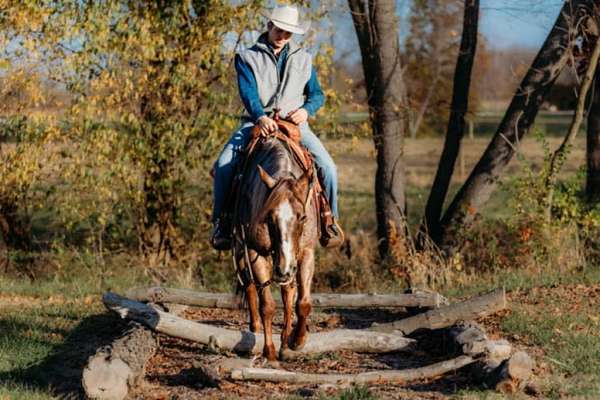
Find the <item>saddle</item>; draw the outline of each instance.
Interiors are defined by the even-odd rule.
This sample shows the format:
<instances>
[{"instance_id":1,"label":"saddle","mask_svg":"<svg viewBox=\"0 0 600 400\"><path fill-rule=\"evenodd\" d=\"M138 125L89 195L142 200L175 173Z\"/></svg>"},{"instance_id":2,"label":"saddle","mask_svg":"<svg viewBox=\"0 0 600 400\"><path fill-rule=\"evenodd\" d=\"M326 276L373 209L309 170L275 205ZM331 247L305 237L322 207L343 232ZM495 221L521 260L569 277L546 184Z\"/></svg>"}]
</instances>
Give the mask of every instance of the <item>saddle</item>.
<instances>
[{"instance_id":1,"label":"saddle","mask_svg":"<svg viewBox=\"0 0 600 400\"><path fill-rule=\"evenodd\" d=\"M238 165L242 167L236 175L231 188L229 205L234 205L239 194L241 179L246 169L247 162L251 157L259 142L270 137L274 137L286 144L293 156L300 165L305 173L312 175L314 167L314 161L312 156L304 146L300 142L301 136L301 132L298 126L292 122L280 118L276 115L274 119L278 126L278 130L267 135L262 134L259 127L255 126L251 132L251 139L244 152L243 159ZM321 238L321 232L325 232L326 228L333 223L333 217L329 203L318 178L314 180L313 192L314 200L317 207L317 212L319 232Z\"/></svg>"}]
</instances>

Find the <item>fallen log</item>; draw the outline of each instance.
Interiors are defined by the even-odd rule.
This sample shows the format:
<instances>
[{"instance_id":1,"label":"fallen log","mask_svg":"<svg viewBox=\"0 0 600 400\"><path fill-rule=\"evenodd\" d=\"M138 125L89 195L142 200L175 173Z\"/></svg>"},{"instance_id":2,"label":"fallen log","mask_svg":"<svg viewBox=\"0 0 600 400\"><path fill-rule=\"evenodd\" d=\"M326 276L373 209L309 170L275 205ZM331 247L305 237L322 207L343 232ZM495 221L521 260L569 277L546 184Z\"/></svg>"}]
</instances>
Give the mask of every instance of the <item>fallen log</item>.
<instances>
[{"instance_id":1,"label":"fallen log","mask_svg":"<svg viewBox=\"0 0 600 400\"><path fill-rule=\"evenodd\" d=\"M355 374L319 374L294 372L276 369L252 368L247 368L235 369L231 371L231 378L235 380L257 380L275 382L280 382L295 384L347 384L351 383L360 384L408 383L415 380L430 379L438 377L448 372L457 370L476 361L474 358L467 356L459 356L459 357L427 366L413 369L397 370L386 370L367 372Z\"/></svg>"},{"instance_id":2,"label":"fallen log","mask_svg":"<svg viewBox=\"0 0 600 400\"><path fill-rule=\"evenodd\" d=\"M117 313L123 318L129 319L143 324L153 330L173 336L209 345L214 349L244 353L258 353L262 351L264 338L262 334L257 334L247 331L235 331L197 322L190 321L162 311L146 304L131 300L113 293L106 293L103 297L103 302L108 309ZM397 334L392 334L360 330L351 330L345 329L310 334L303 349L290 354L301 355L348 350L359 352L382 353L409 349L416 341ZM273 340L276 347L280 347L279 335L274 335Z\"/></svg>"},{"instance_id":3,"label":"fallen log","mask_svg":"<svg viewBox=\"0 0 600 400\"><path fill-rule=\"evenodd\" d=\"M533 371L533 360L525 353L521 351L517 352L511 356L512 346L505 340L489 340L481 327L473 322L460 324L450 329L449 336L453 347L465 355L473 357L479 357L477 362L470 365L470 371L476 380L488 387L504 393L514 393L523 389L527 385Z\"/></svg>"},{"instance_id":4,"label":"fallen log","mask_svg":"<svg viewBox=\"0 0 600 400\"><path fill-rule=\"evenodd\" d=\"M311 294L314 308L359 308L376 307L383 308L406 307L425 307L432 308L448 304L448 300L437 293L417 290L410 293L381 295L377 294ZM202 307L236 309L240 307L240 298L234 294L197 292L192 290L158 287L136 288L126 291L126 297L135 300L143 302L153 302L157 303L168 302ZM280 299L276 299L277 307L282 309L282 303Z\"/></svg>"},{"instance_id":5,"label":"fallen log","mask_svg":"<svg viewBox=\"0 0 600 400\"><path fill-rule=\"evenodd\" d=\"M157 340L154 333L137 322L130 321L124 334L110 344L99 349L94 355L89 358L82 375L82 385L88 398L102 400L120 400L126 397L129 389L138 386L145 374L145 365L155 352L158 346Z\"/></svg>"},{"instance_id":6,"label":"fallen log","mask_svg":"<svg viewBox=\"0 0 600 400\"><path fill-rule=\"evenodd\" d=\"M420 329L438 329L448 327L453 325L460 321L466 321L475 319L479 317L486 316L507 308L507 303L504 289L500 289L485 295L476 297L462 302L445 306L435 309L407 318L389 323L379 324L373 324L370 329L374 331L385 332L399 331L406 335L411 333Z\"/></svg>"}]
</instances>

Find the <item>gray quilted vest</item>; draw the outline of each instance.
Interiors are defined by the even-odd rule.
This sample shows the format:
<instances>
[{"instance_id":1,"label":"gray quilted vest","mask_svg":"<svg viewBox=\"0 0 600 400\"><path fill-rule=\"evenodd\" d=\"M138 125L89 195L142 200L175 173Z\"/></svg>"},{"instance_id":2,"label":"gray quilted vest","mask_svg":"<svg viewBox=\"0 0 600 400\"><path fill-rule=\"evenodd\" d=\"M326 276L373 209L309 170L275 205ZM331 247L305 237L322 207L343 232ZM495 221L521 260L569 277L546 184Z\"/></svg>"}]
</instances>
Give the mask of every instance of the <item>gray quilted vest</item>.
<instances>
[{"instance_id":1,"label":"gray quilted vest","mask_svg":"<svg viewBox=\"0 0 600 400\"><path fill-rule=\"evenodd\" d=\"M284 68L283 77L281 81L277 70L277 60L266 44L259 40L255 45L238 53L252 70L257 83L258 92L264 111L268 114L275 108L280 109L280 115L284 116L289 112L302 107L305 101L304 89L310 78L312 69L312 56L290 40L287 58ZM243 115L248 116L247 112Z\"/></svg>"}]
</instances>

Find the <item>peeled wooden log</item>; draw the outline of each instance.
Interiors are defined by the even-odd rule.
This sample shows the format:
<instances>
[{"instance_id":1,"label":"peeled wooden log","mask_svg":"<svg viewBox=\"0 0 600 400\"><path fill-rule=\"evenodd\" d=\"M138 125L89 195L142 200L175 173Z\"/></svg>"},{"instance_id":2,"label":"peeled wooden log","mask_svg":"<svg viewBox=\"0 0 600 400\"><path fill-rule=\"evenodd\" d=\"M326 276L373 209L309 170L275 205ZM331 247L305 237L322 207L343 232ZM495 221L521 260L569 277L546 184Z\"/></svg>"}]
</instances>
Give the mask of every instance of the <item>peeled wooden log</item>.
<instances>
[{"instance_id":1,"label":"peeled wooden log","mask_svg":"<svg viewBox=\"0 0 600 400\"><path fill-rule=\"evenodd\" d=\"M374 324L370 329L375 331L388 332L399 331L406 335L420 329L438 329L448 327L453 325L460 321L466 321L475 319L479 317L486 316L507 308L507 303L504 289L500 289L485 295L476 297L462 302L445 306L435 309L407 318L389 323L381 324Z\"/></svg>"},{"instance_id":2,"label":"peeled wooden log","mask_svg":"<svg viewBox=\"0 0 600 400\"><path fill-rule=\"evenodd\" d=\"M462 354L472 356L478 356L483 355L488 359L497 361L496 367L502 360L509 358L513 348L507 340L489 340L485 332L481 326L476 323L472 322L461 322L450 329L448 334L454 350Z\"/></svg>"},{"instance_id":3,"label":"peeled wooden log","mask_svg":"<svg viewBox=\"0 0 600 400\"><path fill-rule=\"evenodd\" d=\"M145 364L153 355L158 347L158 343L154 333L137 322L130 321L124 334L112 343L99 349L94 355L90 357L83 371L82 381L83 387L88 398L102 400L120 400L126 397L129 389L137 386L145 374Z\"/></svg>"},{"instance_id":4,"label":"peeled wooden log","mask_svg":"<svg viewBox=\"0 0 600 400\"><path fill-rule=\"evenodd\" d=\"M402 307L437 307L448 304L448 300L437 293L417 290L411 293L382 295L376 294L311 294L314 308L331 308ZM125 296L131 299L144 302L153 302L157 303L168 302L203 307L235 309L240 307L240 299L233 294L223 293L215 293L197 292L191 290L157 287L149 288L135 288L127 291ZM282 308L282 303L280 299L276 299L277 307Z\"/></svg>"},{"instance_id":5,"label":"peeled wooden log","mask_svg":"<svg viewBox=\"0 0 600 400\"><path fill-rule=\"evenodd\" d=\"M258 353L262 351L264 338L262 334L257 334L247 331L237 331L221 328L206 324L190 321L162 311L145 304L131 300L113 293L106 293L103 297L103 302L108 309L117 313L122 317L139 322L154 330L168 335L202 343L217 349L242 353ZM301 355L346 350L359 352L382 353L406 349L412 346L415 341L404 337L398 334L391 334L360 330L352 330L344 329L310 334L303 349L292 354ZM279 335L274 335L273 340L276 347L280 346Z\"/></svg>"},{"instance_id":6,"label":"peeled wooden log","mask_svg":"<svg viewBox=\"0 0 600 400\"><path fill-rule=\"evenodd\" d=\"M476 361L474 358L467 356L459 356L459 357L427 366L413 369L397 370L385 370L352 374L316 374L286 371L277 369L249 368L234 369L231 373L231 378L235 380L257 380L275 382L282 382L294 384L347 384L351 383L360 384L373 384L406 383L417 380L436 378L448 372L457 370Z\"/></svg>"}]
</instances>

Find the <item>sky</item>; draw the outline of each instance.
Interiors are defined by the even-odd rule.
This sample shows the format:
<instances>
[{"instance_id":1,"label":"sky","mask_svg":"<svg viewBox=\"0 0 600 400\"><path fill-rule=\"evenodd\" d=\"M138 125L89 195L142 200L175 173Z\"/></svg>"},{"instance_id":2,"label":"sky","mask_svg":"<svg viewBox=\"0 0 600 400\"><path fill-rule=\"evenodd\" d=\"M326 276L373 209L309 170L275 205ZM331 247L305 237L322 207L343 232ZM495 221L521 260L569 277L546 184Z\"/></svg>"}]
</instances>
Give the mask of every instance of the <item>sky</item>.
<instances>
[{"instance_id":1,"label":"sky","mask_svg":"<svg viewBox=\"0 0 600 400\"><path fill-rule=\"evenodd\" d=\"M510 47L539 48L545 39L557 17L563 2L562 0L481 0L480 30L491 48L505 49Z\"/></svg>"},{"instance_id":2,"label":"sky","mask_svg":"<svg viewBox=\"0 0 600 400\"><path fill-rule=\"evenodd\" d=\"M563 4L563 0L480 0L480 18L479 29L486 43L487 49L505 49L510 48L539 49L553 25ZM351 65L360 61L360 56L357 41L346 0L335 0L329 3L329 11L332 18L329 29L334 32L333 39L337 59L342 58ZM406 36L408 29L407 17L410 13L411 0L396 0L398 13L400 19L399 28L401 37ZM321 40L317 39L316 44L324 40L332 40L324 31Z\"/></svg>"}]
</instances>

